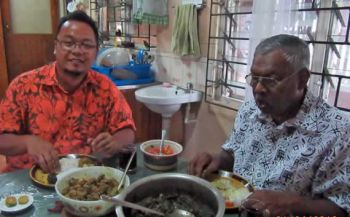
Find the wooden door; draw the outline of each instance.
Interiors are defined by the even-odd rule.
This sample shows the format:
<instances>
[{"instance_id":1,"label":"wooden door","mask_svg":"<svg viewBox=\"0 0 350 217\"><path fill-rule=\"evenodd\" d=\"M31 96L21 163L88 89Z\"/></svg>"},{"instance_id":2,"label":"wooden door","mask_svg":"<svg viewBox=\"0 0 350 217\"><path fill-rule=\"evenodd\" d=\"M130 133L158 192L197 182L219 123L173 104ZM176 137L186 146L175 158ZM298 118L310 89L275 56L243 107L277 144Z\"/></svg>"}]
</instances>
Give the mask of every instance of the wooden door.
<instances>
[{"instance_id":1,"label":"wooden door","mask_svg":"<svg viewBox=\"0 0 350 217\"><path fill-rule=\"evenodd\" d=\"M132 111L135 124L137 129L136 134L135 142L138 143L153 139L159 139L161 135L161 122L162 120L160 114L157 114L151 111L142 103L137 101L135 97L135 89L123 89L122 92Z\"/></svg>"},{"instance_id":2,"label":"wooden door","mask_svg":"<svg viewBox=\"0 0 350 217\"><path fill-rule=\"evenodd\" d=\"M3 22L5 51L6 57L8 77L9 81L21 73L44 65L54 60L54 46L55 32L58 22L58 0L8 0L1 0L0 4Z\"/></svg>"},{"instance_id":3,"label":"wooden door","mask_svg":"<svg viewBox=\"0 0 350 217\"><path fill-rule=\"evenodd\" d=\"M7 68L5 52L4 36L3 31L1 11L0 9L0 99L4 96L8 85L8 79ZM0 165L0 171L1 169L1 164ZM1 162L1 159L0 161Z\"/></svg>"}]
</instances>

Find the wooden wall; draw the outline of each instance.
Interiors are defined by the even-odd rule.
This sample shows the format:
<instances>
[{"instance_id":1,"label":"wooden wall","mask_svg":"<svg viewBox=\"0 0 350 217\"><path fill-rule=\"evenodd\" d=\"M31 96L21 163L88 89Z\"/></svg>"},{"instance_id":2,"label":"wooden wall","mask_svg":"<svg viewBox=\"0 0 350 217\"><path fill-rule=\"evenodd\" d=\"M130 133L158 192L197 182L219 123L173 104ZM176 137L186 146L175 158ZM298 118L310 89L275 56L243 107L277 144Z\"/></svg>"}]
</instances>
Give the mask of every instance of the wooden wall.
<instances>
[{"instance_id":1,"label":"wooden wall","mask_svg":"<svg viewBox=\"0 0 350 217\"><path fill-rule=\"evenodd\" d=\"M151 111L142 103L137 101L135 97L135 90L137 89L125 89L121 91L124 95L132 111L135 124L137 129L136 134L136 142L139 143L149 140L153 139L157 139L160 138L161 130L161 116Z\"/></svg>"},{"instance_id":2,"label":"wooden wall","mask_svg":"<svg viewBox=\"0 0 350 217\"><path fill-rule=\"evenodd\" d=\"M7 66L5 52L4 34L3 29L3 24L1 12L0 10L0 98L4 96L6 89L8 85L8 81Z\"/></svg>"},{"instance_id":3,"label":"wooden wall","mask_svg":"<svg viewBox=\"0 0 350 217\"><path fill-rule=\"evenodd\" d=\"M1 9L0 12L0 98L2 98L5 94L8 84L7 67L5 53L4 41L3 24L1 12ZM6 165L6 160L5 156L1 155L0 156L0 172L3 170Z\"/></svg>"}]
</instances>

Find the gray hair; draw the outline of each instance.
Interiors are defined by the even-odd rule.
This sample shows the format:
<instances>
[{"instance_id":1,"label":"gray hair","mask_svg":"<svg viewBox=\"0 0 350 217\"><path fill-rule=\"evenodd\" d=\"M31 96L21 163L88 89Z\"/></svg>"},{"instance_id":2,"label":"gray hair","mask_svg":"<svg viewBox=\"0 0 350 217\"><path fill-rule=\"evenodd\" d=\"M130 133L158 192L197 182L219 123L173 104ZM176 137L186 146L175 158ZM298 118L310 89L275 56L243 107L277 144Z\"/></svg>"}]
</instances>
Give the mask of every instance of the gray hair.
<instances>
[{"instance_id":1,"label":"gray hair","mask_svg":"<svg viewBox=\"0 0 350 217\"><path fill-rule=\"evenodd\" d=\"M283 34L279 34L281 35L276 35L265 39L259 43L255 50L254 57L257 55L261 55L277 50L281 50L286 61L290 63L296 71L300 70L304 68L308 69L310 61L310 52L307 43L303 40L295 36Z\"/></svg>"}]
</instances>

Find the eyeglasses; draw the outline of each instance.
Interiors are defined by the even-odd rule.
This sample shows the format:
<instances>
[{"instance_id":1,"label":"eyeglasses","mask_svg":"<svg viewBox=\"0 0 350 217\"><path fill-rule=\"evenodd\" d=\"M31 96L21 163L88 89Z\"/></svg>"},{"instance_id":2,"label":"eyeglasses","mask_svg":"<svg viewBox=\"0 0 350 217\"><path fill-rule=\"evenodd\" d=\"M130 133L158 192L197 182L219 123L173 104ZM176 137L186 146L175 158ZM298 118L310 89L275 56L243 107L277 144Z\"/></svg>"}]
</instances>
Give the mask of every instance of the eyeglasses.
<instances>
[{"instance_id":1,"label":"eyeglasses","mask_svg":"<svg viewBox=\"0 0 350 217\"><path fill-rule=\"evenodd\" d=\"M245 77L246 81L250 86L254 87L259 83L268 89L273 89L277 87L279 85L286 81L291 77L298 72L300 72L300 69L299 71L295 71L295 72L286 77L281 80L278 80L274 78L261 76L255 76L251 74L249 74Z\"/></svg>"},{"instance_id":2,"label":"eyeglasses","mask_svg":"<svg viewBox=\"0 0 350 217\"><path fill-rule=\"evenodd\" d=\"M56 40L64 50L68 51L72 51L74 49L78 46L83 52L88 52L96 48L98 46L89 42L78 42L70 40L69 41L61 40L56 39Z\"/></svg>"}]
</instances>

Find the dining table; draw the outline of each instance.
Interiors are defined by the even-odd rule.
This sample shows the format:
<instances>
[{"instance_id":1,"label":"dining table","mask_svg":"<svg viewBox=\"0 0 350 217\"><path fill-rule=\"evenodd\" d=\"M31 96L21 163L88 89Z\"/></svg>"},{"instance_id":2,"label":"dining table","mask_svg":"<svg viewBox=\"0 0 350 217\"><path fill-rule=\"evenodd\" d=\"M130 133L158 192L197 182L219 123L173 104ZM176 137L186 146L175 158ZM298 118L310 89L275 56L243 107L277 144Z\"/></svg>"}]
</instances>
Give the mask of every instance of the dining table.
<instances>
[{"instance_id":1,"label":"dining table","mask_svg":"<svg viewBox=\"0 0 350 217\"><path fill-rule=\"evenodd\" d=\"M12 194L25 193L32 195L34 199L32 206L22 211L15 213L7 213L1 212L0 216L35 217L51 217L66 216L59 212L55 212L49 211L50 208L54 208L56 204L59 200L58 196L53 188L45 188L34 184L30 178L29 173L29 169L23 169L12 172L0 174L0 198L3 198L7 196ZM137 166L136 170L132 173L128 174L131 183L135 182L135 181L144 177L165 172L152 170L144 166L142 153L138 149L137 154ZM177 173L187 173L187 167L188 161L180 157L178 161L176 169L166 172ZM117 156L103 161L103 165L106 166L117 168ZM238 217L239 215L233 212L225 213L224 217Z\"/></svg>"}]
</instances>

